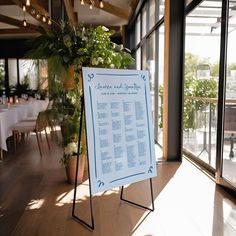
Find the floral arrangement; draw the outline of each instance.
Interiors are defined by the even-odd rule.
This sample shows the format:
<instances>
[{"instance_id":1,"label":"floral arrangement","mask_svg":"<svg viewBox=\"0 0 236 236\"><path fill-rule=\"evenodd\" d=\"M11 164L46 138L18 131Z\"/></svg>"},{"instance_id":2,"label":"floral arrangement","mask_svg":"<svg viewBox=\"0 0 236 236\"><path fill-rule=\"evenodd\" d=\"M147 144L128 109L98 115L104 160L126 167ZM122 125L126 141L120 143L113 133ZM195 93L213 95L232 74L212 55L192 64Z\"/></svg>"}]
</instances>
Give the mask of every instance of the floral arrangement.
<instances>
[{"instance_id":1,"label":"floral arrangement","mask_svg":"<svg viewBox=\"0 0 236 236\"><path fill-rule=\"evenodd\" d=\"M31 51L30 55L34 57L52 59L56 60L59 65L67 69L72 65L76 66L77 71L81 70L82 66L88 66L106 68L126 68L126 66L134 63L134 60L130 54L130 51L122 46L112 42L111 37L115 32L103 26L99 26L95 28L87 28L82 25L78 26L74 26L69 22L61 22L56 28L51 31L46 31L43 27L39 27L40 36L32 40L33 47L38 49Z\"/></svg>"},{"instance_id":2,"label":"floral arrangement","mask_svg":"<svg viewBox=\"0 0 236 236\"><path fill-rule=\"evenodd\" d=\"M75 147L78 139L78 133L81 110L80 111L81 87L78 78L79 75L83 66L124 69L129 65L134 63L134 60L131 55L129 50L111 41L111 37L115 32L108 29L102 25L95 28L81 26L75 26L68 22L62 22L56 26L50 32L41 27L39 29L40 35L31 41L33 50L27 55L31 58L47 59L49 71L48 83L49 85L49 92L54 101L53 110L54 108L54 116L61 122L63 140L62 145L64 149L64 156L61 161L63 164L67 165L69 159L76 151ZM69 72L72 66L74 70L74 81L73 90L65 92L63 83L68 77Z\"/></svg>"},{"instance_id":3,"label":"floral arrangement","mask_svg":"<svg viewBox=\"0 0 236 236\"><path fill-rule=\"evenodd\" d=\"M76 154L77 154L78 148L78 142L70 142L72 143L68 143L66 147L64 149L64 153L66 156L70 156Z\"/></svg>"},{"instance_id":4,"label":"floral arrangement","mask_svg":"<svg viewBox=\"0 0 236 236\"><path fill-rule=\"evenodd\" d=\"M64 152L63 156L60 161L61 161L62 164L66 166L68 165L69 159L73 156L77 155L78 149L78 142L74 142L76 141L72 142L71 142L67 144L64 148Z\"/></svg>"}]
</instances>

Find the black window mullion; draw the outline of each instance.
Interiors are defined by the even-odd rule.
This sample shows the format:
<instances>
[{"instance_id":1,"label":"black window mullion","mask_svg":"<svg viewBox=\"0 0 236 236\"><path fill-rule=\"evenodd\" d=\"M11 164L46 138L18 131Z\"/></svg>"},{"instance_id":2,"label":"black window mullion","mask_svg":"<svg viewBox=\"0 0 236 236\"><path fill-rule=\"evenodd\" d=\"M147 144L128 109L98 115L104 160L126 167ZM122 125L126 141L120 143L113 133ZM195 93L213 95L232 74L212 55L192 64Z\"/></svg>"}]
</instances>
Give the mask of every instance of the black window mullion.
<instances>
[{"instance_id":1,"label":"black window mullion","mask_svg":"<svg viewBox=\"0 0 236 236\"><path fill-rule=\"evenodd\" d=\"M224 108L226 92L226 78L227 56L227 47L228 27L229 5L229 0L222 1L221 29L220 57L219 74L219 79L218 100L218 111L217 118L218 116L217 128L217 132L216 153L216 181L219 182L222 173L223 157L223 151L224 129Z\"/></svg>"}]
</instances>

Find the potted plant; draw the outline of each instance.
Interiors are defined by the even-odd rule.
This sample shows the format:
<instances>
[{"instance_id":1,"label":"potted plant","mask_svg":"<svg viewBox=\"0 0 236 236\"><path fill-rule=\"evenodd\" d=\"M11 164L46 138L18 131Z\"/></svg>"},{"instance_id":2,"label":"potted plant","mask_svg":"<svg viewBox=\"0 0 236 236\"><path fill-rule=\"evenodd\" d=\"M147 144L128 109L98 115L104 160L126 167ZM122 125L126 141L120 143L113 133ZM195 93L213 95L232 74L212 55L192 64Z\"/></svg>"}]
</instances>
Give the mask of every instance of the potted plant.
<instances>
[{"instance_id":1,"label":"potted plant","mask_svg":"<svg viewBox=\"0 0 236 236\"><path fill-rule=\"evenodd\" d=\"M76 27L69 22L62 22L51 31L47 31L39 27L40 35L33 40L33 48L37 49L30 52L29 57L38 58L43 58L48 60L48 75L49 93L53 100L54 119L58 120L62 128L62 134L63 138L62 142L64 150L64 154L61 161L66 167L69 165L69 161L77 150L75 149L78 138L78 127L81 113L80 109L81 91L82 86L80 74L83 66L107 68L123 68L135 62L130 53L130 52L121 45L117 45L111 41L111 37L114 32L110 31L105 26L99 26L95 28L87 28L81 25L81 26ZM81 154L86 154L85 139L85 134L83 131L82 140L82 149Z\"/></svg>"}]
</instances>

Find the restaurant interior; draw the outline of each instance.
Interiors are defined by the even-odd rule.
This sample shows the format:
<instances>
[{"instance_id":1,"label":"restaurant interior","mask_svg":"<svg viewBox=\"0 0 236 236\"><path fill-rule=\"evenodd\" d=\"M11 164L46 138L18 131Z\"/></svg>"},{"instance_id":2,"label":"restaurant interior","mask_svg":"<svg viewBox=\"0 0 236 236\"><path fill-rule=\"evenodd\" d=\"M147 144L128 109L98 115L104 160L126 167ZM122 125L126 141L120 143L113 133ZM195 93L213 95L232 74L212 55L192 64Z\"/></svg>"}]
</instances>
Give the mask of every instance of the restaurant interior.
<instances>
[{"instance_id":1,"label":"restaurant interior","mask_svg":"<svg viewBox=\"0 0 236 236\"><path fill-rule=\"evenodd\" d=\"M52 235L145 236L186 236L192 235L221 236L236 236L236 55L235 51L236 29L236 0L30 0L0 0L0 235L48 236ZM104 125L108 110L92 112L104 106L104 102L92 102L96 95L91 93L91 86L87 95L86 84L94 80L94 74L88 74L88 82L84 82L86 68L104 69L103 78L108 73L126 73L129 78L140 73L145 89L145 99L138 98L131 113L127 115L130 94L111 102L111 109L116 108L122 100L125 125L133 125L137 111L141 103L147 106L147 123L152 125L140 133L136 125L135 137L126 134L126 130L116 122L115 113L111 110L111 128L104 130L93 126L96 118ZM102 148L108 144L113 153L114 173L122 184L98 192L94 190L93 175L106 174L110 169L107 153ZM150 146L156 175L149 167L146 178L122 183L123 179L136 177L141 171L140 153L146 153L143 158L150 159L146 151ZM127 168L125 177L118 171L125 165L121 158L130 158L130 140L138 139L137 150L138 156L132 157L132 167L137 165L136 169ZM99 142L102 167L99 171L96 149ZM114 140L123 136L125 141L117 148ZM112 133L106 140L102 138L107 131ZM142 76L143 72L149 74L147 82ZM98 186L104 186L104 180L98 180Z\"/></svg>"}]
</instances>

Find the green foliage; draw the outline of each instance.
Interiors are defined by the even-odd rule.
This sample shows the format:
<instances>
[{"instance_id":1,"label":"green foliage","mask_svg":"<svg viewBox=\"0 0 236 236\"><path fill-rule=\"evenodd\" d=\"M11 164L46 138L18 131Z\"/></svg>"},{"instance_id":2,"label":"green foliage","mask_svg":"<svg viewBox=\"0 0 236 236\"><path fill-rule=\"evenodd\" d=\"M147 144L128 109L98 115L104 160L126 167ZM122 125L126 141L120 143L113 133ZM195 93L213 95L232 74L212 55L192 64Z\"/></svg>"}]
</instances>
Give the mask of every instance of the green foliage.
<instances>
[{"instance_id":1,"label":"green foliage","mask_svg":"<svg viewBox=\"0 0 236 236\"><path fill-rule=\"evenodd\" d=\"M99 26L95 28L86 28L81 25L77 27L68 22L61 22L58 28L48 32L40 26L39 30L41 35L31 41L34 49L29 53L29 57L44 59L53 58L57 61L58 65L62 66L64 69L68 69L72 65L76 66L77 71L81 70L82 66L87 66L107 68L124 68L128 65L134 63L134 60L124 47L116 44L111 41L111 37L114 33L103 26Z\"/></svg>"},{"instance_id":2,"label":"green foliage","mask_svg":"<svg viewBox=\"0 0 236 236\"><path fill-rule=\"evenodd\" d=\"M183 120L184 130L195 129L196 117L195 119L196 112L205 108L206 102L188 99L185 97L196 97L213 98L217 98L218 86L217 79L219 66L215 64L210 65L211 73L212 78L208 79L196 79L196 71L197 65L205 63L210 64L207 60L202 60L197 56L190 53L185 53L185 64L184 97ZM159 95L163 98L163 86L159 86ZM162 127L163 110L161 107L161 122L158 126Z\"/></svg>"},{"instance_id":3,"label":"green foliage","mask_svg":"<svg viewBox=\"0 0 236 236\"><path fill-rule=\"evenodd\" d=\"M81 72L82 67L85 66L107 68L125 68L134 62L134 60L126 49L121 45L117 45L111 41L111 37L114 33L103 26L99 26L95 28L87 28L81 25L77 27L68 22L61 22L58 28L51 31L46 31L41 27L39 30L41 35L31 41L33 50L27 56L31 58L42 59L48 59L48 84L50 97L54 101L51 113L52 118L60 122L61 125L63 138L62 145L64 149L64 156L61 161L62 163L66 164L70 155L68 151L67 155L65 150L70 150L78 139L78 129L81 113L80 109L81 89L79 85L78 76ZM69 70L72 66L75 70L74 77L74 88L70 91L65 91L63 82L66 80L69 75Z\"/></svg>"},{"instance_id":4,"label":"green foliage","mask_svg":"<svg viewBox=\"0 0 236 236\"><path fill-rule=\"evenodd\" d=\"M236 63L231 63L233 64L229 64L227 68L228 72L228 73L232 70L236 70Z\"/></svg>"},{"instance_id":5,"label":"green foliage","mask_svg":"<svg viewBox=\"0 0 236 236\"><path fill-rule=\"evenodd\" d=\"M200 59L198 58L199 57L190 53L186 53L185 56L185 76L192 77L190 78L195 78L196 76L196 68L199 63Z\"/></svg>"},{"instance_id":6,"label":"green foliage","mask_svg":"<svg viewBox=\"0 0 236 236\"><path fill-rule=\"evenodd\" d=\"M215 78L217 78L218 74L219 74L218 70L219 68L218 64L212 64L206 59L201 59L197 56L190 53L185 53L185 70L184 93L184 97L195 97L216 98L217 96L218 88L218 84ZM196 111L204 109L206 105L206 102L186 99L184 100L183 123L185 130L191 129L195 129L195 119ZM196 74L197 66L201 64L208 64L210 67L210 73L212 77L209 79L197 79Z\"/></svg>"},{"instance_id":7,"label":"green foliage","mask_svg":"<svg viewBox=\"0 0 236 236\"><path fill-rule=\"evenodd\" d=\"M26 74L23 79L22 83L20 84L15 85L17 86L12 86L12 89L16 88L15 89L18 96L21 96L21 94L27 94L30 89L29 84L29 78L28 74Z\"/></svg>"},{"instance_id":8,"label":"green foliage","mask_svg":"<svg viewBox=\"0 0 236 236\"><path fill-rule=\"evenodd\" d=\"M195 106L195 102L187 99L185 99L184 102L183 115L183 119L184 129L195 129L195 112L194 114ZM184 96L195 96L195 91L196 80L195 78L190 76L191 75L186 75L185 77L184 92Z\"/></svg>"},{"instance_id":9,"label":"green foliage","mask_svg":"<svg viewBox=\"0 0 236 236\"><path fill-rule=\"evenodd\" d=\"M5 74L4 66L1 64L0 65L0 89L3 89L4 88Z\"/></svg>"}]
</instances>

